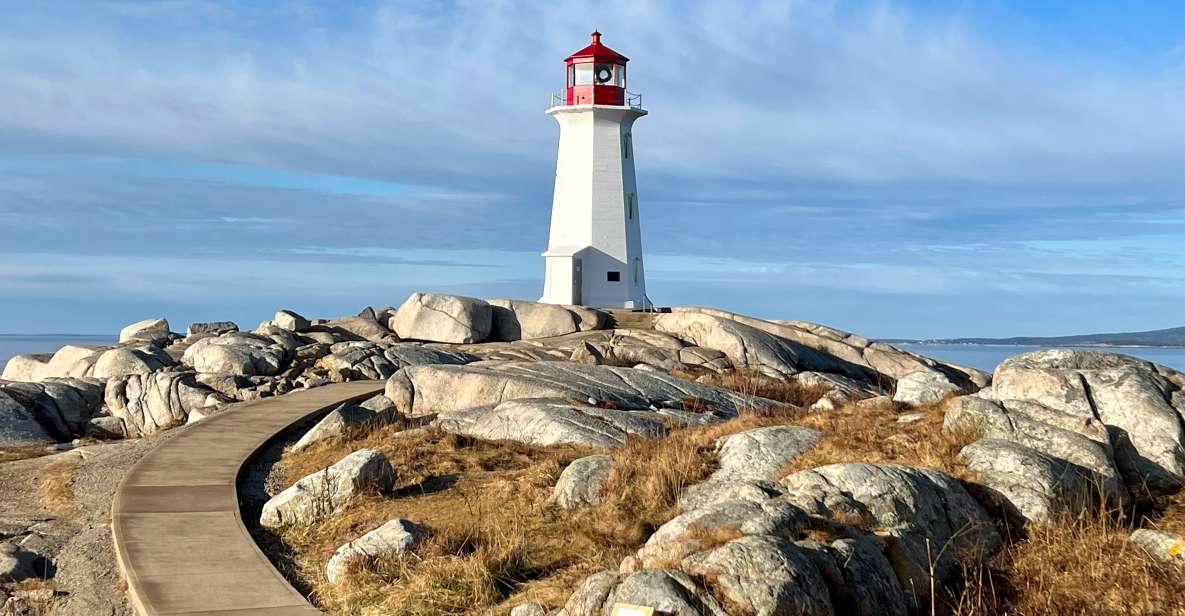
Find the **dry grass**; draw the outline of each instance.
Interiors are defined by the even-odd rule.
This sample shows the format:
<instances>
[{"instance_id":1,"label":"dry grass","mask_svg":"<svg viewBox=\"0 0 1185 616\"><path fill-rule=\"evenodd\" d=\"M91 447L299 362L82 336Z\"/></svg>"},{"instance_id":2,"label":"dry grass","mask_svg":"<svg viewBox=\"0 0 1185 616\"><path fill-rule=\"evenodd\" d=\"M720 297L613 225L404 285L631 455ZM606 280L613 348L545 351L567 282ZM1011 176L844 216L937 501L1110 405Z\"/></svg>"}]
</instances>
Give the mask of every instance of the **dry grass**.
<instances>
[{"instance_id":1,"label":"dry grass","mask_svg":"<svg viewBox=\"0 0 1185 616\"><path fill-rule=\"evenodd\" d=\"M965 575L967 582L962 594L950 600L951 613L961 616L975 616L1001 614L1034 615L1082 615L1185 614L1185 575L1170 566L1155 561L1127 541L1132 528L1112 512L1090 512L1078 517L1067 517L1045 525L1030 525L1024 536L1010 543L988 566Z\"/></svg>"},{"instance_id":2,"label":"dry grass","mask_svg":"<svg viewBox=\"0 0 1185 616\"><path fill-rule=\"evenodd\" d=\"M20 614L30 616L50 616L55 613L54 587L52 581L35 578L31 578L18 582L4 585L4 589L11 595L23 598L28 611L21 611Z\"/></svg>"},{"instance_id":3,"label":"dry grass","mask_svg":"<svg viewBox=\"0 0 1185 616\"><path fill-rule=\"evenodd\" d=\"M44 465L39 473L39 481L38 496L43 505L49 510L64 516L74 517L81 513L75 500L71 484L74 475L81 463L81 458L75 454L66 454Z\"/></svg>"},{"instance_id":4,"label":"dry grass","mask_svg":"<svg viewBox=\"0 0 1185 616\"><path fill-rule=\"evenodd\" d=\"M479 441L431 430L412 436L398 436L404 426L391 426L319 443L281 460L281 470L289 482L334 462L360 447L374 447L385 452L400 476L395 495L367 495L323 524L285 529L269 551L289 555L280 559L281 568L313 594L321 608L332 614L394 614L407 615L501 613L520 602L535 601L558 607L585 576L603 569L614 568L645 541L655 528L677 514L677 498L684 488L705 478L714 468L714 441L721 436L763 425L783 424L798 413L788 411L774 414L747 413L739 418L705 427L676 430L664 439L632 439L613 451L615 462L602 505L577 511L559 512L548 501L557 476L571 460L594 452L574 447L539 448L514 443ZM430 526L434 535L410 557L363 563L341 584L330 584L324 574L324 566L337 547L395 517L402 517Z\"/></svg>"},{"instance_id":5,"label":"dry grass","mask_svg":"<svg viewBox=\"0 0 1185 616\"><path fill-rule=\"evenodd\" d=\"M968 478L968 472L956 459L958 452L977 437L973 431L946 432L942 428L944 413L940 405L910 409L907 414L923 414L921 419L906 423L897 423L903 413L890 403L874 406L847 405L836 410L806 414L797 424L820 430L825 435L812 449L790 463L783 471L782 476L795 471L836 463L848 462L893 463L934 468L961 478Z\"/></svg>"},{"instance_id":6,"label":"dry grass","mask_svg":"<svg viewBox=\"0 0 1185 616\"><path fill-rule=\"evenodd\" d=\"M681 375L690 378L699 378L709 384L739 392L751 396L756 396L787 403L802 408L809 407L826 395L829 391L827 387L803 385L796 381L788 381L776 380L751 370L744 370L721 374L706 371L694 374L686 373Z\"/></svg>"}]
</instances>

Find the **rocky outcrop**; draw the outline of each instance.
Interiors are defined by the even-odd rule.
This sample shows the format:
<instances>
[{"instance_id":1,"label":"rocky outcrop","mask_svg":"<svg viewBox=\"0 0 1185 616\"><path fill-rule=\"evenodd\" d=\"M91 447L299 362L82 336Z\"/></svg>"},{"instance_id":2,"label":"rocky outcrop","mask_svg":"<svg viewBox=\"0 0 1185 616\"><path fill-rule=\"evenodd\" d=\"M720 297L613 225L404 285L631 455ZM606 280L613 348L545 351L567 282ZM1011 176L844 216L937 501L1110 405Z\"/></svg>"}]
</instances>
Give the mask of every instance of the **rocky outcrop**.
<instances>
[{"instance_id":1,"label":"rocky outcrop","mask_svg":"<svg viewBox=\"0 0 1185 616\"><path fill-rule=\"evenodd\" d=\"M271 338L255 334L239 333L232 333L220 336L201 339L185 350L182 361L186 365L201 373L233 374L251 376L276 374L283 364L286 350Z\"/></svg>"},{"instance_id":2,"label":"rocky outcrop","mask_svg":"<svg viewBox=\"0 0 1185 616\"><path fill-rule=\"evenodd\" d=\"M326 566L326 574L329 581L334 584L341 580L349 568L367 560L394 557L410 552L419 542L428 537L428 530L403 518L396 518L365 534L356 540L341 546L336 550Z\"/></svg>"},{"instance_id":3,"label":"rocky outcrop","mask_svg":"<svg viewBox=\"0 0 1185 616\"><path fill-rule=\"evenodd\" d=\"M168 340L171 335L170 327L168 321L163 318L150 318L126 326L119 332L119 343L138 343L159 344Z\"/></svg>"},{"instance_id":4,"label":"rocky outcrop","mask_svg":"<svg viewBox=\"0 0 1185 616\"><path fill-rule=\"evenodd\" d=\"M657 437L666 435L666 426L655 412L608 409L573 403L563 399L544 398L506 400L492 408L481 407L467 411L441 413L434 424L446 431L485 440L508 440L541 446L550 446L564 444L603 448L615 447L623 443L628 436Z\"/></svg>"},{"instance_id":5,"label":"rocky outcrop","mask_svg":"<svg viewBox=\"0 0 1185 616\"><path fill-rule=\"evenodd\" d=\"M395 406L384 396L380 395L362 402L343 404L327 415L297 441L292 447L292 451L298 451L316 442L345 435L350 431L372 426L378 426L396 420Z\"/></svg>"},{"instance_id":6,"label":"rocky outcrop","mask_svg":"<svg viewBox=\"0 0 1185 616\"><path fill-rule=\"evenodd\" d=\"M625 574L602 572L589 577L571 597L560 612L558 616L603 616L609 613L615 604L621 603L651 607L658 613L673 616L724 616L728 614L710 594L698 588L692 579L680 571L657 569Z\"/></svg>"},{"instance_id":7,"label":"rocky outcrop","mask_svg":"<svg viewBox=\"0 0 1185 616\"><path fill-rule=\"evenodd\" d=\"M343 381L364 379L377 380L386 379L402 368L409 366L440 364L463 364L478 360L477 356L450 348L414 343L383 344L371 342L345 342L330 346L330 353L317 361L317 366L326 370L331 376Z\"/></svg>"},{"instance_id":8,"label":"rocky outcrop","mask_svg":"<svg viewBox=\"0 0 1185 616\"><path fill-rule=\"evenodd\" d=\"M271 321L278 327L293 332L301 332L307 330L311 325L310 321L306 318L295 312L290 310L278 310Z\"/></svg>"},{"instance_id":9,"label":"rocky outcrop","mask_svg":"<svg viewBox=\"0 0 1185 616\"><path fill-rule=\"evenodd\" d=\"M952 381L943 373L930 370L912 372L898 379L896 390L893 396L894 402L916 406L935 404L952 395L963 393L960 386Z\"/></svg>"},{"instance_id":10,"label":"rocky outcrop","mask_svg":"<svg viewBox=\"0 0 1185 616\"><path fill-rule=\"evenodd\" d=\"M1181 394L1185 376L1176 371L1128 356L1078 349L1051 349L1010 357L997 367L993 382L992 395L1007 408L1040 413L1042 420L1062 425L1071 422L1087 426L1096 421L1105 426L1118 467L1131 491L1137 496L1178 491L1185 481L1185 431L1180 414L1185 411L1185 398Z\"/></svg>"},{"instance_id":11,"label":"rocky outcrop","mask_svg":"<svg viewBox=\"0 0 1185 616\"><path fill-rule=\"evenodd\" d=\"M706 481L687 488L679 499L683 509L695 509L717 502L736 499L762 500L779 491L775 481L780 471L791 461L811 448L822 435L818 430L796 426L771 426L740 432L716 440L718 468Z\"/></svg>"},{"instance_id":12,"label":"rocky outcrop","mask_svg":"<svg viewBox=\"0 0 1185 616\"><path fill-rule=\"evenodd\" d=\"M5 393L0 390L0 447L33 447L51 445L54 441L29 410Z\"/></svg>"},{"instance_id":13,"label":"rocky outcrop","mask_svg":"<svg viewBox=\"0 0 1185 616\"><path fill-rule=\"evenodd\" d=\"M481 300L467 297L426 293L415 293L404 302L389 322L388 327L401 338L421 341L464 344L482 342L488 338L492 325L492 311L489 304Z\"/></svg>"},{"instance_id":14,"label":"rocky outcrop","mask_svg":"<svg viewBox=\"0 0 1185 616\"><path fill-rule=\"evenodd\" d=\"M710 580L729 603L738 607L746 613L758 616L777 616L789 614L819 616L832 615L834 610L823 578L805 551L783 537L769 535L741 536L713 549L695 554L683 560L680 568L692 576Z\"/></svg>"},{"instance_id":15,"label":"rocky outcrop","mask_svg":"<svg viewBox=\"0 0 1185 616\"><path fill-rule=\"evenodd\" d=\"M206 335L215 336L229 333L238 332L240 328L237 324L231 321L217 321L213 322L199 322L191 323L187 329L187 338Z\"/></svg>"},{"instance_id":16,"label":"rocky outcrop","mask_svg":"<svg viewBox=\"0 0 1185 616\"><path fill-rule=\"evenodd\" d=\"M575 509L581 507L598 505L602 500L603 491L612 469L613 459L608 455L601 454L580 458L570 463L560 475L553 490L551 499L560 509Z\"/></svg>"},{"instance_id":17,"label":"rocky outcrop","mask_svg":"<svg viewBox=\"0 0 1185 616\"><path fill-rule=\"evenodd\" d=\"M846 463L829 465L793 473L782 480L786 500L797 505L810 515L855 524L864 528L876 528L886 543L887 553L902 586L920 596L929 595L931 559L936 580L941 582L954 572L960 559L983 562L1000 547L1001 541L986 511L973 499L956 479L936 470L891 464Z\"/></svg>"},{"instance_id":18,"label":"rocky outcrop","mask_svg":"<svg viewBox=\"0 0 1185 616\"><path fill-rule=\"evenodd\" d=\"M382 453L373 449L363 449L351 453L335 464L300 479L291 486L270 499L262 509L260 525L266 528L274 528L295 524L309 524L322 520L346 507L357 494L366 491L385 491L391 488L395 480L395 471Z\"/></svg>"},{"instance_id":19,"label":"rocky outcrop","mask_svg":"<svg viewBox=\"0 0 1185 616\"><path fill-rule=\"evenodd\" d=\"M694 411L711 413L721 417L735 416L742 407L778 407L778 403L665 374L633 369L558 362L536 362L532 363L489 361L460 366L452 365L412 366L399 371L388 380L385 393L405 415L418 416L491 407L510 400L537 398L554 398L572 400L591 400L601 405L627 410L640 410L688 407Z\"/></svg>"},{"instance_id":20,"label":"rocky outcrop","mask_svg":"<svg viewBox=\"0 0 1185 616\"><path fill-rule=\"evenodd\" d=\"M1075 468L1064 460L1052 457L1010 441L991 439L983 439L963 448L958 459L977 474L977 480L989 489L990 499L1010 517L1027 521L1046 521L1055 519L1062 513L1076 514L1088 509L1097 501L1090 475Z\"/></svg>"},{"instance_id":21,"label":"rocky outcrop","mask_svg":"<svg viewBox=\"0 0 1185 616\"><path fill-rule=\"evenodd\" d=\"M489 340L506 342L560 336L582 331L596 329L608 319L604 314L591 308L572 306L565 306L520 300L502 299L493 299L488 301L492 311L492 325Z\"/></svg>"},{"instance_id":22,"label":"rocky outcrop","mask_svg":"<svg viewBox=\"0 0 1185 616\"><path fill-rule=\"evenodd\" d=\"M778 500L766 499L762 501L738 500L718 502L680 514L657 529L637 553L638 564L645 568L653 568L680 562L687 557L708 548L716 538L763 535L793 537L805 529L807 522L804 512L790 503Z\"/></svg>"},{"instance_id":23,"label":"rocky outcrop","mask_svg":"<svg viewBox=\"0 0 1185 616\"><path fill-rule=\"evenodd\" d=\"M145 436L186 423L192 411L231 402L231 399L200 384L193 373L183 372L155 372L147 375L132 375L109 379L106 384L104 399L109 413L123 420L128 436Z\"/></svg>"},{"instance_id":24,"label":"rocky outcrop","mask_svg":"<svg viewBox=\"0 0 1185 616\"><path fill-rule=\"evenodd\" d=\"M83 434L91 417L98 414L103 404L104 384L96 379L65 378L61 379L48 379L38 383L0 381L0 390L24 406L51 435L60 440L68 440Z\"/></svg>"},{"instance_id":25,"label":"rocky outcrop","mask_svg":"<svg viewBox=\"0 0 1185 616\"><path fill-rule=\"evenodd\" d=\"M173 366L177 363L174 359L158 347L150 345L140 346L121 346L102 352L98 357L88 375L97 378L104 379L136 374L143 375L158 371Z\"/></svg>"}]
</instances>

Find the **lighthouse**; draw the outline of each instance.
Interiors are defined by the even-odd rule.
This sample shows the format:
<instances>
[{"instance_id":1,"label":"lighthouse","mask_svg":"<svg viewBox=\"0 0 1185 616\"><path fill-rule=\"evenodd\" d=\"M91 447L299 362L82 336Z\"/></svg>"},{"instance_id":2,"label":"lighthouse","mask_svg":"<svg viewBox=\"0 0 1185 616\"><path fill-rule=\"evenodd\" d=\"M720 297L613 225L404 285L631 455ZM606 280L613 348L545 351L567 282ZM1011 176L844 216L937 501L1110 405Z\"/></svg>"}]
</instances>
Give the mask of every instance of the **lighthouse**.
<instances>
[{"instance_id":1,"label":"lighthouse","mask_svg":"<svg viewBox=\"0 0 1185 616\"><path fill-rule=\"evenodd\" d=\"M627 92L626 57L601 44L601 34L593 31L591 44L566 58L566 89L554 95L547 113L557 120L560 131L548 250L543 255L545 262L545 284L541 302L611 308L644 309L651 307L646 293L632 133L633 122L646 114L637 95Z\"/></svg>"}]
</instances>

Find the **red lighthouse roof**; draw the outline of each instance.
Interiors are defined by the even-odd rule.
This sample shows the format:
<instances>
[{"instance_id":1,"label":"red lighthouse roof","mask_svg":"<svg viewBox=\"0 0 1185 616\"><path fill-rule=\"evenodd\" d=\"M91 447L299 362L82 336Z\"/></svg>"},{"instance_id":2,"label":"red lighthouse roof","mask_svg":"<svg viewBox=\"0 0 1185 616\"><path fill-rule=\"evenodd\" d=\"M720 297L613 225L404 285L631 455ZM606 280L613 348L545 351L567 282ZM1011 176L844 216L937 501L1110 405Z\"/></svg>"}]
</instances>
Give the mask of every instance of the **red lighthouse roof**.
<instances>
[{"instance_id":1,"label":"red lighthouse roof","mask_svg":"<svg viewBox=\"0 0 1185 616\"><path fill-rule=\"evenodd\" d=\"M601 43L601 34L598 30L591 33L592 43L567 57L565 61L570 64L577 59L585 59L590 58L597 62L622 63L628 62L628 58L614 51Z\"/></svg>"}]
</instances>

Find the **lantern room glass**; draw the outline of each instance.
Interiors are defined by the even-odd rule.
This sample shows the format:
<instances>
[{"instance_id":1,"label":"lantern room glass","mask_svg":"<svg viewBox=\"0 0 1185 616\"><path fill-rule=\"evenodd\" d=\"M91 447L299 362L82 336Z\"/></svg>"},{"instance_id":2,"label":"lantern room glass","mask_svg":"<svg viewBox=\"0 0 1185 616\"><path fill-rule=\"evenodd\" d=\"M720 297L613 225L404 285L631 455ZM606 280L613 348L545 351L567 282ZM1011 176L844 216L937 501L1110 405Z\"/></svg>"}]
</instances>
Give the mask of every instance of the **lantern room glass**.
<instances>
[{"instance_id":1,"label":"lantern room glass","mask_svg":"<svg viewBox=\"0 0 1185 616\"><path fill-rule=\"evenodd\" d=\"M575 76L574 85L578 86L583 85L592 85L594 82L594 72L592 63L573 64Z\"/></svg>"}]
</instances>

